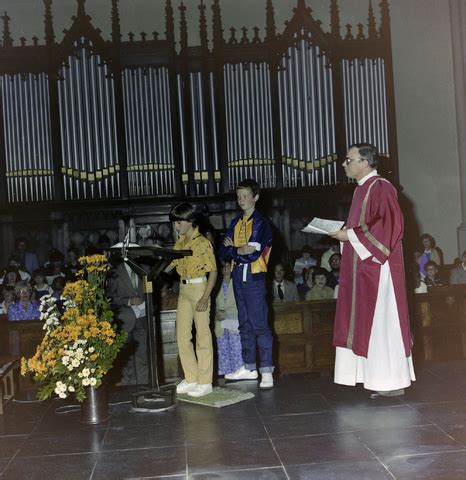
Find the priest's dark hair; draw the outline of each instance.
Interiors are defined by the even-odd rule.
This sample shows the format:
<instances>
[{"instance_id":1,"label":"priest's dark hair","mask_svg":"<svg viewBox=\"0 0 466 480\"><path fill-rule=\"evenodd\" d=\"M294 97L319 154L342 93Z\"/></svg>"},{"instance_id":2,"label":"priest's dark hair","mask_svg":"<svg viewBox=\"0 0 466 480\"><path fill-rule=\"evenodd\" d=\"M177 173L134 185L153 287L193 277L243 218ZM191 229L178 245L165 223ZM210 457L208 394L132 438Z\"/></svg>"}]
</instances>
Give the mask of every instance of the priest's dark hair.
<instances>
[{"instance_id":1,"label":"priest's dark hair","mask_svg":"<svg viewBox=\"0 0 466 480\"><path fill-rule=\"evenodd\" d=\"M195 211L195 207L190 203L184 202L178 204L171 209L169 217L171 222L180 221L186 221L192 223L193 227L198 226L198 215Z\"/></svg>"},{"instance_id":2,"label":"priest's dark hair","mask_svg":"<svg viewBox=\"0 0 466 480\"><path fill-rule=\"evenodd\" d=\"M377 148L373 144L367 143L355 143L350 148L354 147L358 148L359 154L362 159L367 161L370 167L374 169L378 167L379 159Z\"/></svg>"}]
</instances>

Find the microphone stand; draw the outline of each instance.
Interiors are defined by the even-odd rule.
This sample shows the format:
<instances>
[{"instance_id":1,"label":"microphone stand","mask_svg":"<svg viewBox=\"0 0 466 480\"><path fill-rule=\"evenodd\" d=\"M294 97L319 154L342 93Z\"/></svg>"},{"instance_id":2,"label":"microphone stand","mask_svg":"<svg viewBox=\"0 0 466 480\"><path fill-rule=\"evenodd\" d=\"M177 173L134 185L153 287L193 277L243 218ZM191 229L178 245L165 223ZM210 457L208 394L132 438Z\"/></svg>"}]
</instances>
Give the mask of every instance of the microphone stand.
<instances>
[{"instance_id":1,"label":"microphone stand","mask_svg":"<svg viewBox=\"0 0 466 480\"><path fill-rule=\"evenodd\" d=\"M153 288L152 282L148 280L146 271L130 257L137 254L142 251L152 256L160 256L159 260L155 268L155 276L168 266L172 259L191 254L191 251L178 251L177 253L160 248L160 249L137 247L128 247L126 239L122 246L121 255L125 263L129 265L132 270L136 272L143 283L144 287L146 311L146 316L148 328L148 345L149 387L133 394L133 405L130 411L135 412L158 412L168 410L175 407L177 403L176 394L176 385L172 384L160 385L158 376L156 331L152 298Z\"/></svg>"}]
</instances>

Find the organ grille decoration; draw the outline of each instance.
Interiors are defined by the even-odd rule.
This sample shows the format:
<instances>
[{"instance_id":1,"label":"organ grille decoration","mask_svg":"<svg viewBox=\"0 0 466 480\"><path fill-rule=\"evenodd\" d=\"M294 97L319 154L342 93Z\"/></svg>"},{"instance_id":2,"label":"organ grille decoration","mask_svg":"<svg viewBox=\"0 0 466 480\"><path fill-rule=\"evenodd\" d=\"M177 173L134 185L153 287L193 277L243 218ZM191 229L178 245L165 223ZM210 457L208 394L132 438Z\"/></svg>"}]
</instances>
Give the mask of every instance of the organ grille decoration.
<instances>
[{"instance_id":1,"label":"organ grille decoration","mask_svg":"<svg viewBox=\"0 0 466 480\"><path fill-rule=\"evenodd\" d=\"M51 0L44 0L46 44L27 45L24 39L16 46L10 34L10 17L3 15L3 39L0 51L0 200L3 205L36 201L51 202L98 199L183 196L214 196L231 191L245 177L255 177L265 188L284 189L331 186L342 182L336 160L343 157L348 144L365 140L375 143L383 155L390 158L391 179L398 181L389 9L387 0L381 0L379 29L370 0L368 4L367 35L361 23L354 37L350 24L342 37L337 0L330 0L330 32L325 32L303 0L299 0L282 33L277 33L272 0L265 0L266 32L231 29L225 39L219 0L212 0L212 38L209 45L206 5L200 0L199 9L200 47L187 46L186 6L179 2L180 48L176 48L173 0L165 0L166 38L154 31L152 39L143 31L139 40L130 32L126 41L121 38L118 0L111 0L112 38L105 40L85 11L85 0L77 0L77 15L60 43L55 40Z\"/></svg>"}]
</instances>

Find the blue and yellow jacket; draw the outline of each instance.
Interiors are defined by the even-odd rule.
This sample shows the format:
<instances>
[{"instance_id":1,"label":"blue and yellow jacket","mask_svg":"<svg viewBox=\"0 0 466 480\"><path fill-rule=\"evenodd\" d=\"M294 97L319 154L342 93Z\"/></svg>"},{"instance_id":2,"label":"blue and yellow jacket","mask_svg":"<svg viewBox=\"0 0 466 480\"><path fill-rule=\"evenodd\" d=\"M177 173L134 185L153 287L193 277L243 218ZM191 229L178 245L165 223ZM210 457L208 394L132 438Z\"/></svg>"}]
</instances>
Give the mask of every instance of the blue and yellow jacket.
<instances>
[{"instance_id":1,"label":"blue and yellow jacket","mask_svg":"<svg viewBox=\"0 0 466 480\"><path fill-rule=\"evenodd\" d=\"M241 245L238 244L239 230L243 216L242 215L233 220L227 232L226 236L231 238L234 242L234 246L221 246L219 253L220 257L227 259L228 258L232 259L234 265L250 265L251 274L263 274L261 276L267 272L267 266L272 246L272 229L267 219L258 211L255 209L246 222L246 237L248 245L253 245L257 248L252 254L246 255L240 255L236 252Z\"/></svg>"}]
</instances>

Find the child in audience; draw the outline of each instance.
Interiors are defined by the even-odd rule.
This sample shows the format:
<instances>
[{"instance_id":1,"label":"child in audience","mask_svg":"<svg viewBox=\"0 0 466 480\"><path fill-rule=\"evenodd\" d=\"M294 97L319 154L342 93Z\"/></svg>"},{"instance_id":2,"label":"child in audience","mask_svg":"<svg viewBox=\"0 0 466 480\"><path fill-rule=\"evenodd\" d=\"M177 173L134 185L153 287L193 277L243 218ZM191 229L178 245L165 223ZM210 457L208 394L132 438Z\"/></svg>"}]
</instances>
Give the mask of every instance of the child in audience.
<instances>
[{"instance_id":1,"label":"child in audience","mask_svg":"<svg viewBox=\"0 0 466 480\"><path fill-rule=\"evenodd\" d=\"M75 278L77 272L80 268L79 261L78 262L79 255L78 251L75 247L70 247L67 252L67 263L66 267L68 271L68 275L72 278Z\"/></svg>"},{"instance_id":2,"label":"child in audience","mask_svg":"<svg viewBox=\"0 0 466 480\"><path fill-rule=\"evenodd\" d=\"M9 306L13 304L15 300L15 288L12 286L7 286L3 288L2 292L2 296L3 300L0 304L0 314L6 315L8 312Z\"/></svg>"},{"instance_id":3,"label":"child in audience","mask_svg":"<svg viewBox=\"0 0 466 480\"><path fill-rule=\"evenodd\" d=\"M298 292L300 296L301 299L304 300L307 293L313 286L313 275L314 267L309 267L306 272L304 276L305 281L304 282L304 283L298 285Z\"/></svg>"},{"instance_id":4,"label":"child in audience","mask_svg":"<svg viewBox=\"0 0 466 480\"><path fill-rule=\"evenodd\" d=\"M10 266L6 268L1 284L2 283L3 287L8 287L6 286L12 287L13 287L13 289L17 282L21 281L21 279L18 268L13 266Z\"/></svg>"},{"instance_id":5,"label":"child in audience","mask_svg":"<svg viewBox=\"0 0 466 480\"><path fill-rule=\"evenodd\" d=\"M9 261L8 265L11 267L16 267L20 276L21 280L29 282L31 280L31 276L30 273L25 270L22 269L21 265L20 258L18 255L14 254L9 257Z\"/></svg>"},{"instance_id":6,"label":"child in audience","mask_svg":"<svg viewBox=\"0 0 466 480\"><path fill-rule=\"evenodd\" d=\"M57 300L56 303L58 309L60 313L63 313L64 309L63 301L61 298L63 292L66 284L66 282L65 278L61 276L58 276L54 278L54 279L51 286L53 291L52 296Z\"/></svg>"},{"instance_id":7,"label":"child in audience","mask_svg":"<svg viewBox=\"0 0 466 480\"><path fill-rule=\"evenodd\" d=\"M439 268L437 263L433 261L428 261L425 265L425 269L426 275L424 279L425 283L427 287L442 286L443 284L441 280L438 276L438 274Z\"/></svg>"},{"instance_id":8,"label":"child in audience","mask_svg":"<svg viewBox=\"0 0 466 480\"><path fill-rule=\"evenodd\" d=\"M305 300L313 300L334 299L334 292L332 288L326 286L327 278L327 274L326 270L321 267L314 268L313 277L313 287L306 293Z\"/></svg>"},{"instance_id":9,"label":"child in audience","mask_svg":"<svg viewBox=\"0 0 466 480\"><path fill-rule=\"evenodd\" d=\"M330 266L331 270L327 274L327 286L333 289L338 285L339 281L340 271L341 257L341 253L334 253L330 258L328 262Z\"/></svg>"},{"instance_id":10,"label":"child in audience","mask_svg":"<svg viewBox=\"0 0 466 480\"><path fill-rule=\"evenodd\" d=\"M53 290L45 281L45 277L46 277L44 269L38 268L33 273L33 287L35 295L36 300L40 301L41 297L48 294L52 294Z\"/></svg>"},{"instance_id":11,"label":"child in audience","mask_svg":"<svg viewBox=\"0 0 466 480\"><path fill-rule=\"evenodd\" d=\"M54 279L58 277L62 277L66 278L66 273L65 268L63 262L64 262L64 258L63 254L59 250L53 249L49 256L49 261L46 273L46 279L47 283L53 287L53 283Z\"/></svg>"},{"instance_id":12,"label":"child in audience","mask_svg":"<svg viewBox=\"0 0 466 480\"><path fill-rule=\"evenodd\" d=\"M421 275L419 269L414 272L414 287L415 285L414 292L417 294L423 293L427 293L427 287L426 283L422 280Z\"/></svg>"},{"instance_id":13,"label":"child in audience","mask_svg":"<svg viewBox=\"0 0 466 480\"><path fill-rule=\"evenodd\" d=\"M423 247L423 251L418 257L418 262L420 269L421 276L426 276L426 262L432 261L436 263L437 267L442 264L442 255L440 249L436 247L436 241L431 235L427 234L423 234L420 239Z\"/></svg>"},{"instance_id":14,"label":"child in audience","mask_svg":"<svg viewBox=\"0 0 466 480\"><path fill-rule=\"evenodd\" d=\"M313 258L311 256L312 252L312 248L308 245L304 245L302 248L302 256L295 261L293 269L294 277L296 286L302 282L302 272L303 268L309 268L315 266L318 262Z\"/></svg>"},{"instance_id":15,"label":"child in audience","mask_svg":"<svg viewBox=\"0 0 466 480\"><path fill-rule=\"evenodd\" d=\"M242 349L239 331L238 312L235 299L231 277L231 267L229 262L221 261L222 269L222 285L216 298L215 311L215 332L218 349L218 375L224 375L232 373L239 369L244 363L242 357Z\"/></svg>"},{"instance_id":16,"label":"child in audience","mask_svg":"<svg viewBox=\"0 0 466 480\"><path fill-rule=\"evenodd\" d=\"M178 295L173 292L172 289L173 282L170 275L162 271L157 277L156 286L156 294L158 294L156 299L156 303L158 306L160 311L173 310L177 310L178 299Z\"/></svg>"},{"instance_id":17,"label":"child in audience","mask_svg":"<svg viewBox=\"0 0 466 480\"><path fill-rule=\"evenodd\" d=\"M321 258L320 265L323 268L330 272L332 269L330 262L331 257L335 254L340 254L340 246L339 242L336 242L332 239L326 239L326 242L331 242L331 245L329 249L324 252Z\"/></svg>"}]
</instances>

